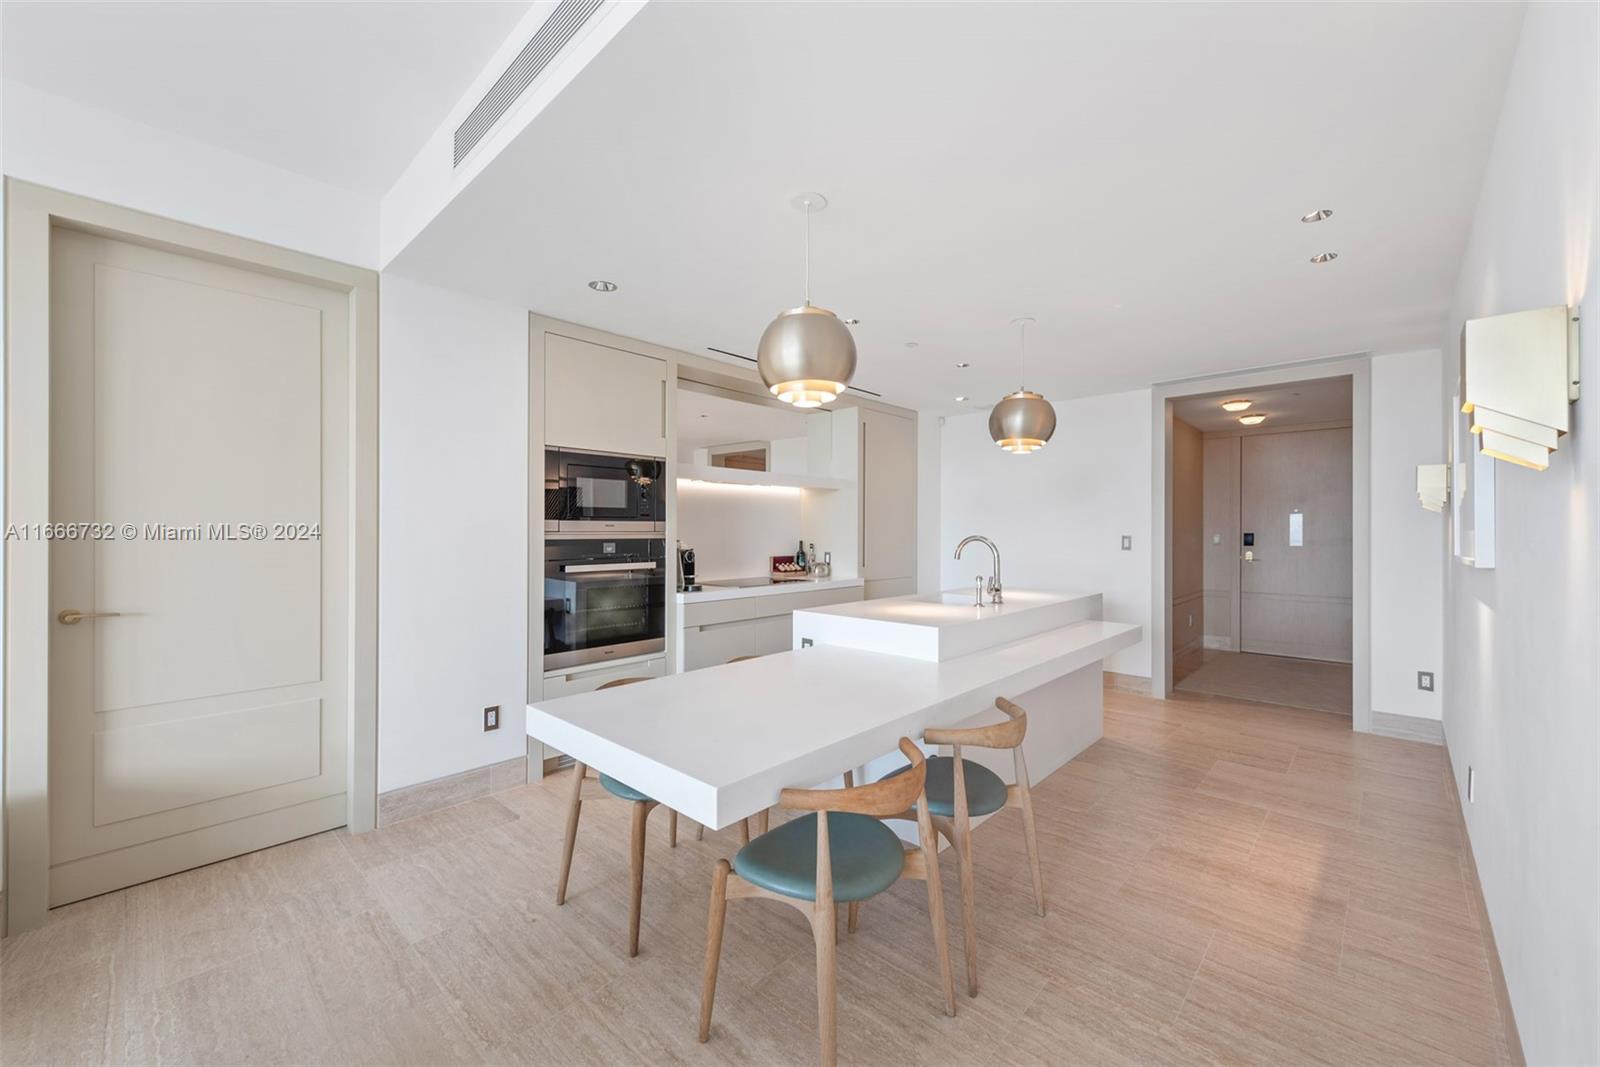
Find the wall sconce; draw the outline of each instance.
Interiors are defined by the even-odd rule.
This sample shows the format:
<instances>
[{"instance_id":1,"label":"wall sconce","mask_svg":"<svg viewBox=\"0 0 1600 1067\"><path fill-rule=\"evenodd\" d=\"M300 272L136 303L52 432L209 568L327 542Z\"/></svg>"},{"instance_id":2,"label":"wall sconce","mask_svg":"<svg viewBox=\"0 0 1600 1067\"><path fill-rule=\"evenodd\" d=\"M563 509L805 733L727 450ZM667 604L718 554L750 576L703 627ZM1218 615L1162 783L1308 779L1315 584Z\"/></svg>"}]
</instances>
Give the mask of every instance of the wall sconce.
<instances>
[{"instance_id":1,"label":"wall sconce","mask_svg":"<svg viewBox=\"0 0 1600 1067\"><path fill-rule=\"evenodd\" d=\"M1579 395L1578 315L1566 305L1469 320L1463 326L1461 348L1462 412L1472 415L1470 430L1478 439L1481 453L1540 471L1548 468L1549 456L1569 429L1569 406Z\"/></svg>"},{"instance_id":2,"label":"wall sconce","mask_svg":"<svg viewBox=\"0 0 1600 1067\"><path fill-rule=\"evenodd\" d=\"M1449 499L1449 464L1430 464L1416 466L1416 492L1422 507L1429 511L1438 513L1443 511Z\"/></svg>"}]
</instances>

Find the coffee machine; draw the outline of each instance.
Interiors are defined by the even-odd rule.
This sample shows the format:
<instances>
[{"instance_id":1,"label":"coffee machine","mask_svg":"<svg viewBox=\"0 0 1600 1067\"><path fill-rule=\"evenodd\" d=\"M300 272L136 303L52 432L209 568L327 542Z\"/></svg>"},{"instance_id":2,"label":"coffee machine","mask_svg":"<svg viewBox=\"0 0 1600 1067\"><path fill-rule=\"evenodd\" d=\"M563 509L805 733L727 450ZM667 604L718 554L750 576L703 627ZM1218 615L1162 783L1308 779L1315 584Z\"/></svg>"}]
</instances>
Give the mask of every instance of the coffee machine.
<instances>
[{"instance_id":1,"label":"coffee machine","mask_svg":"<svg viewBox=\"0 0 1600 1067\"><path fill-rule=\"evenodd\" d=\"M696 583L696 559L694 550L683 546L681 541L677 541L678 565L678 592L696 592L701 590L702 586Z\"/></svg>"}]
</instances>

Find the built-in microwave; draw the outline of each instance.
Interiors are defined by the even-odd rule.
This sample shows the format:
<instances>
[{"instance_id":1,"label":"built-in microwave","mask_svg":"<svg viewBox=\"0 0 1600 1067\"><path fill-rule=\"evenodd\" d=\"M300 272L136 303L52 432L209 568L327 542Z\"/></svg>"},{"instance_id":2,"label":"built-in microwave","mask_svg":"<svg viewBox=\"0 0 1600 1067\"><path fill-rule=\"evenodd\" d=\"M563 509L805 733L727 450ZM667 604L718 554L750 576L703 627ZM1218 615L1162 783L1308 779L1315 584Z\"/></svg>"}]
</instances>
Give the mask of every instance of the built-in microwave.
<instances>
[{"instance_id":1,"label":"built-in microwave","mask_svg":"<svg viewBox=\"0 0 1600 1067\"><path fill-rule=\"evenodd\" d=\"M662 459L550 449L546 454L545 477L545 530L554 533L665 533L665 463Z\"/></svg>"},{"instance_id":2,"label":"built-in microwave","mask_svg":"<svg viewBox=\"0 0 1600 1067\"><path fill-rule=\"evenodd\" d=\"M559 671L586 664L662 652L665 646L666 583L665 542L661 536L615 538L585 536L573 538L547 538L545 548L544 614L544 671Z\"/></svg>"}]
</instances>

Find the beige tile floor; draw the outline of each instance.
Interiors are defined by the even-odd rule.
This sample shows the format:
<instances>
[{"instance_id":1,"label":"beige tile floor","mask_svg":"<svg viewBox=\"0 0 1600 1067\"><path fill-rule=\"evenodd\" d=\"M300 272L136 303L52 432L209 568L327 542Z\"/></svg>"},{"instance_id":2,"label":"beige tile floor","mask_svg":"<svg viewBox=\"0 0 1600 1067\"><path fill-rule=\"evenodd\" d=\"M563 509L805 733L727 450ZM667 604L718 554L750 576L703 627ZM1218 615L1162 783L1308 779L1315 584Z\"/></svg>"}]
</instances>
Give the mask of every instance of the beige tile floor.
<instances>
[{"instance_id":1,"label":"beige tile floor","mask_svg":"<svg viewBox=\"0 0 1600 1067\"><path fill-rule=\"evenodd\" d=\"M1257 654L1204 650L1197 667L1176 681L1175 687L1179 692L1201 694L1329 712L1349 718L1352 712L1352 664Z\"/></svg>"},{"instance_id":2,"label":"beige tile floor","mask_svg":"<svg viewBox=\"0 0 1600 1067\"><path fill-rule=\"evenodd\" d=\"M841 1061L849 1063L1484 1063L1507 1058L1441 748L1360 734L1328 715L1194 697L1165 702L1108 691L1105 738L1034 790L1051 913L1034 916L1017 811L1004 812L977 831L981 995L961 998L956 1019L941 1015L922 884L904 882L871 903L839 952ZM566 775L355 836L332 832L59 909L44 928L6 940L0 960L0 1059L7 1063L814 1063L814 974L809 932L795 910L754 900L731 904L712 1041L696 1044L695 1023L711 862L736 846L731 831L667 849L660 812L651 818L641 956L625 957L626 809L621 803L586 804L568 906L553 905ZM950 921L957 924L954 859L945 858Z\"/></svg>"}]
</instances>

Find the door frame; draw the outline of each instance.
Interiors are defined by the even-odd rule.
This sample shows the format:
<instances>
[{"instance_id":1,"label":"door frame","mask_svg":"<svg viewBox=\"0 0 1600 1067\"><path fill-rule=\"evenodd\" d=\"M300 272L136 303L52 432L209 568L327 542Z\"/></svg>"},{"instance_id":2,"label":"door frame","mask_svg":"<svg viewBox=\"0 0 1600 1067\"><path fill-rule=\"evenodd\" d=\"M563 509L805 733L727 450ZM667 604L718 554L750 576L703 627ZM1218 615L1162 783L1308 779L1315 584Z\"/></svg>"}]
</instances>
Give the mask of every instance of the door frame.
<instances>
[{"instance_id":1,"label":"door frame","mask_svg":"<svg viewBox=\"0 0 1600 1067\"><path fill-rule=\"evenodd\" d=\"M1352 384L1351 419L1352 506L1352 728L1359 732L1372 732L1370 669L1371 645L1370 568L1371 537L1370 508L1371 444L1370 387L1370 353L1304 362L1158 384L1152 387L1151 614L1152 650L1152 695L1168 700L1173 692L1169 594L1172 578L1172 532L1169 508L1172 472L1172 401L1183 397L1229 390L1241 390L1313 378L1350 377Z\"/></svg>"},{"instance_id":2,"label":"door frame","mask_svg":"<svg viewBox=\"0 0 1600 1067\"><path fill-rule=\"evenodd\" d=\"M9 178L6 183L5 523L44 523L50 518L50 264L52 228L63 227L287 278L347 294L349 313L350 556L349 568L347 824L353 833L375 826L377 803L378 273ZM50 850L49 757L49 543L17 540L5 543L4 598L4 839L5 843L4 932L10 935L42 924L48 915Z\"/></svg>"}]
</instances>

